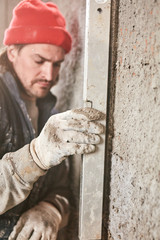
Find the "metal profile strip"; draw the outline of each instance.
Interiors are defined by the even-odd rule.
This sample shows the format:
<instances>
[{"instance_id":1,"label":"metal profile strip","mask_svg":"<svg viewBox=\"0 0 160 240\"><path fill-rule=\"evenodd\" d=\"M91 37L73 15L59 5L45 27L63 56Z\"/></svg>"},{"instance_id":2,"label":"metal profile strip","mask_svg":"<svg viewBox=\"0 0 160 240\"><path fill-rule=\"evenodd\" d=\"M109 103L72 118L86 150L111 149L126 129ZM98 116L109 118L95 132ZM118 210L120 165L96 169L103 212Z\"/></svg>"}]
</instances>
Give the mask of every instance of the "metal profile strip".
<instances>
[{"instance_id":1,"label":"metal profile strip","mask_svg":"<svg viewBox=\"0 0 160 240\"><path fill-rule=\"evenodd\" d=\"M84 94L83 98L84 102L84 106L87 106L95 108L105 113L107 106L107 98L108 76L109 43L110 27L110 18L111 0L86 0L86 28L85 43L84 78ZM105 152L105 136L103 136L102 143L98 147L97 151L93 154L83 155L82 168L81 182L80 197L80 211L79 240L97 240L101 239L102 225L102 217L103 195L104 172ZM103 123L105 124L105 120Z\"/></svg>"}]
</instances>

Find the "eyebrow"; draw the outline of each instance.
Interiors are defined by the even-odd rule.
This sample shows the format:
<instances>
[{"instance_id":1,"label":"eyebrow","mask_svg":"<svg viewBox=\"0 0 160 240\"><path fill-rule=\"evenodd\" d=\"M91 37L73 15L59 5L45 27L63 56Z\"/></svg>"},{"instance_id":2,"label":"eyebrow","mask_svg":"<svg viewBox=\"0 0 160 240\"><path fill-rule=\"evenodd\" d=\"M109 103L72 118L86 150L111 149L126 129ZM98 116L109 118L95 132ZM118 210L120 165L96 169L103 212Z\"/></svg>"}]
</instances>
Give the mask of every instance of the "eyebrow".
<instances>
[{"instance_id":1,"label":"eyebrow","mask_svg":"<svg viewBox=\"0 0 160 240\"><path fill-rule=\"evenodd\" d=\"M51 61L51 60L41 56L40 54L35 54L42 59L44 61L52 62ZM60 63L64 61L64 58L58 61L56 61L56 63Z\"/></svg>"}]
</instances>

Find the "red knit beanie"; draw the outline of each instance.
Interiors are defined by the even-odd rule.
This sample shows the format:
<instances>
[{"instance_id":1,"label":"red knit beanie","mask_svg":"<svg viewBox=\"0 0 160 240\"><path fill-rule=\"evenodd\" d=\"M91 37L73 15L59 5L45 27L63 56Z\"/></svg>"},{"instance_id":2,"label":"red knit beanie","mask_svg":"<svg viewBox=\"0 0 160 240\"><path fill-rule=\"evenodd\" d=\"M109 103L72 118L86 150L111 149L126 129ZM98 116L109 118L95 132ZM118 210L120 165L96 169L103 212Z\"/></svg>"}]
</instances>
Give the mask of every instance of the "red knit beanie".
<instances>
[{"instance_id":1,"label":"red knit beanie","mask_svg":"<svg viewBox=\"0 0 160 240\"><path fill-rule=\"evenodd\" d=\"M65 20L63 16L60 12L56 5L51 2L47 2L45 3L40 0L23 0L14 8L13 13L13 17L10 23L9 27L5 32L3 43L6 45L17 44L22 44L45 43L52 44L63 47L67 54L71 48L71 42L72 42L70 34L67 32Z\"/></svg>"}]
</instances>

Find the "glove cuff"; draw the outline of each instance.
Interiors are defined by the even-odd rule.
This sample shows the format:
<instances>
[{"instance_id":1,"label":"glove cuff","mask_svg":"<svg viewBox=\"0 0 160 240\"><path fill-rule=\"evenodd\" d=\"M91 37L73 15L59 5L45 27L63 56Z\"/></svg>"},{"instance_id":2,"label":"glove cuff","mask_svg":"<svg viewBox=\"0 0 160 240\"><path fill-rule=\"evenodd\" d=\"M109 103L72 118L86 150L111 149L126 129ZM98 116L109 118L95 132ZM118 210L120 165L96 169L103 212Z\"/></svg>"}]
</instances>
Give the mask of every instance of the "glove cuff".
<instances>
[{"instance_id":1,"label":"glove cuff","mask_svg":"<svg viewBox=\"0 0 160 240\"><path fill-rule=\"evenodd\" d=\"M39 158L37 154L35 145L36 139L33 139L30 144L30 152L34 161L40 168L44 170L48 170L49 168L42 163Z\"/></svg>"}]
</instances>

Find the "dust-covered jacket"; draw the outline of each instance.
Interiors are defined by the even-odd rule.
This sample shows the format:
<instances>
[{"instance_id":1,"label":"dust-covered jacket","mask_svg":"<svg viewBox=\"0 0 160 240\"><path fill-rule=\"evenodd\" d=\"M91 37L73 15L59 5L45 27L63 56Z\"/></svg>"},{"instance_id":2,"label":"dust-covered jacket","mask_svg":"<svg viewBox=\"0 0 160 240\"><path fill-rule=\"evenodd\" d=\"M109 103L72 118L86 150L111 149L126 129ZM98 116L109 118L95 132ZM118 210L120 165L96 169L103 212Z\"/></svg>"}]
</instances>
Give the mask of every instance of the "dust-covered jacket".
<instances>
[{"instance_id":1,"label":"dust-covered jacket","mask_svg":"<svg viewBox=\"0 0 160 240\"><path fill-rule=\"evenodd\" d=\"M67 218L69 211L69 205L68 201L69 195L69 182L68 178L69 172L69 167L68 160L63 161L61 164L52 168L46 172L39 168L33 160L30 151L30 146L29 144L35 136L33 127L24 102L20 97L16 81L10 72L5 73L0 75L0 231L5 228L13 228L9 225L15 224L21 214L35 205L40 201L47 201L55 205L62 215L62 218ZM46 98L36 100L39 111L38 128L39 132L40 132L47 120L54 112L54 106L56 102L56 99L50 92ZM23 161L23 167L19 168L18 161Z\"/></svg>"}]
</instances>

